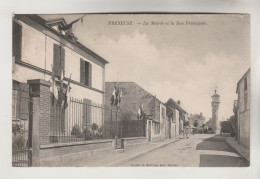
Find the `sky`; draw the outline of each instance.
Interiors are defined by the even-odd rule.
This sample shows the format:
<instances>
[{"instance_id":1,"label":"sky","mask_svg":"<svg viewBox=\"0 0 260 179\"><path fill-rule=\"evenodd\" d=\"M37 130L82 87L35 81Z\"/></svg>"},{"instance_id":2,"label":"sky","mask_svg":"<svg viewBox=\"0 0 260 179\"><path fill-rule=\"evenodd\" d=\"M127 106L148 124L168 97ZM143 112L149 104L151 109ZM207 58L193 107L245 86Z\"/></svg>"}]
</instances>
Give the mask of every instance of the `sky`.
<instances>
[{"instance_id":1,"label":"sky","mask_svg":"<svg viewBox=\"0 0 260 179\"><path fill-rule=\"evenodd\" d=\"M106 66L106 81L130 81L135 82L165 103L170 98L181 101L181 106L190 114L201 113L205 116L207 121L211 116L211 98L216 88L219 95L220 95L219 120L226 119L233 115L233 101L237 99L236 88L237 83L250 66L250 18L248 15L234 14L225 15L203 14L170 14L166 15L159 14L155 15L151 14L89 14L87 15L77 14L71 15L41 15L44 19L49 20L60 18L64 18L68 23L82 16L83 22L79 21L73 25L72 31L81 43L101 56L109 62ZM132 21L133 25L108 25L110 21ZM151 25L153 22L157 22L162 25ZM203 25L190 25L198 22ZM174 25L167 25L167 22L174 23ZM144 22L149 24L143 26Z\"/></svg>"}]
</instances>

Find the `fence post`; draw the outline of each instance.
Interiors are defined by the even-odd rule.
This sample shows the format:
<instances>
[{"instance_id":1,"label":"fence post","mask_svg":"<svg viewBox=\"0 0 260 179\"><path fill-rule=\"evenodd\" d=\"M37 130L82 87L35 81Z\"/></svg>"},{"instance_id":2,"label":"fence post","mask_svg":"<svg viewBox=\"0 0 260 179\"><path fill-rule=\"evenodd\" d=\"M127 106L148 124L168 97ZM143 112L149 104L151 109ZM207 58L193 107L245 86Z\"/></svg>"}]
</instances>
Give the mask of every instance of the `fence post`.
<instances>
[{"instance_id":1,"label":"fence post","mask_svg":"<svg viewBox=\"0 0 260 179\"><path fill-rule=\"evenodd\" d=\"M143 119L143 136L146 137L146 119Z\"/></svg>"},{"instance_id":2,"label":"fence post","mask_svg":"<svg viewBox=\"0 0 260 179\"><path fill-rule=\"evenodd\" d=\"M111 112L110 125L110 139L112 139L112 110L111 108Z\"/></svg>"},{"instance_id":3,"label":"fence post","mask_svg":"<svg viewBox=\"0 0 260 179\"><path fill-rule=\"evenodd\" d=\"M37 79L35 80L28 80L27 83L30 84L30 87L32 91L33 103L33 109L32 130L32 166L40 166L40 145L43 144L48 144L49 142L50 130L50 104L51 100L50 89L50 82L41 79Z\"/></svg>"},{"instance_id":4,"label":"fence post","mask_svg":"<svg viewBox=\"0 0 260 179\"><path fill-rule=\"evenodd\" d=\"M118 144L117 145L118 141L118 126L117 122L118 124L117 113L117 109L116 112L116 132L115 137L116 143L115 141L116 147L117 150L117 146Z\"/></svg>"},{"instance_id":5,"label":"fence post","mask_svg":"<svg viewBox=\"0 0 260 179\"><path fill-rule=\"evenodd\" d=\"M124 128L124 124L125 123L124 120L121 118L121 138L125 137L124 132L125 130L124 129L126 129ZM121 116L120 116L121 117Z\"/></svg>"}]
</instances>

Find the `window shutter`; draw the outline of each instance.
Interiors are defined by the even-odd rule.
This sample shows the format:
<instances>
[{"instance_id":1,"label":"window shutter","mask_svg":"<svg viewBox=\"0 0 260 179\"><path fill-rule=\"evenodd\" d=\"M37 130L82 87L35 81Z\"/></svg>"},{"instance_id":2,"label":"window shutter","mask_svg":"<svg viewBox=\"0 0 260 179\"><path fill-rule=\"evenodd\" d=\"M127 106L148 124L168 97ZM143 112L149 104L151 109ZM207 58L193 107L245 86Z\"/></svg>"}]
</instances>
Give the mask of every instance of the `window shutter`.
<instances>
[{"instance_id":1,"label":"window shutter","mask_svg":"<svg viewBox=\"0 0 260 179\"><path fill-rule=\"evenodd\" d=\"M89 76L88 85L90 87L92 87L92 65L93 64L89 63L89 71L88 78Z\"/></svg>"},{"instance_id":2,"label":"window shutter","mask_svg":"<svg viewBox=\"0 0 260 179\"><path fill-rule=\"evenodd\" d=\"M80 60L80 82L84 84L85 84L85 61L81 59Z\"/></svg>"},{"instance_id":3,"label":"window shutter","mask_svg":"<svg viewBox=\"0 0 260 179\"><path fill-rule=\"evenodd\" d=\"M21 55L22 39L22 26L17 23L13 21L13 56L15 56L16 60L21 60Z\"/></svg>"},{"instance_id":4,"label":"window shutter","mask_svg":"<svg viewBox=\"0 0 260 179\"><path fill-rule=\"evenodd\" d=\"M17 90L17 95L15 99L16 107L16 119L19 119L20 117L20 101L21 91L19 90Z\"/></svg>"},{"instance_id":5,"label":"window shutter","mask_svg":"<svg viewBox=\"0 0 260 179\"><path fill-rule=\"evenodd\" d=\"M20 92L21 90L20 97L20 119L24 120L28 120L29 118L29 84L25 83L21 83L20 86Z\"/></svg>"},{"instance_id":6,"label":"window shutter","mask_svg":"<svg viewBox=\"0 0 260 179\"><path fill-rule=\"evenodd\" d=\"M83 108L84 116L84 124L89 125L91 124L91 108L92 108L91 104L91 100L87 99L83 99L84 106L83 104L83 106L84 110Z\"/></svg>"},{"instance_id":7,"label":"window shutter","mask_svg":"<svg viewBox=\"0 0 260 179\"><path fill-rule=\"evenodd\" d=\"M53 57L53 61L54 73L60 75L61 75L60 64L61 64L60 61L61 52L60 51L60 46L56 44L54 44L53 55L54 55Z\"/></svg>"},{"instance_id":8,"label":"window shutter","mask_svg":"<svg viewBox=\"0 0 260 179\"><path fill-rule=\"evenodd\" d=\"M61 58L60 56L60 61L61 65L60 63L60 69L65 70L65 50L62 46L60 49L61 50L60 52Z\"/></svg>"}]
</instances>

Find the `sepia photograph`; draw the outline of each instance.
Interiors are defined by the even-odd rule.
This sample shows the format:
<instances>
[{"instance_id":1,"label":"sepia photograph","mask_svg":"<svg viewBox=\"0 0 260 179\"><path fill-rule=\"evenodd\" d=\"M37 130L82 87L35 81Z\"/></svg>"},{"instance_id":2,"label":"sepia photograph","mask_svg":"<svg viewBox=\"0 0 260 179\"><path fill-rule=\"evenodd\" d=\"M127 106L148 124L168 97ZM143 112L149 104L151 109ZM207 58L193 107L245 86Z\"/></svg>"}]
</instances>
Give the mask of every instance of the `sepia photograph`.
<instances>
[{"instance_id":1,"label":"sepia photograph","mask_svg":"<svg viewBox=\"0 0 260 179\"><path fill-rule=\"evenodd\" d=\"M79 14L13 14L12 21L12 124L12 167L250 167L250 106L251 102L250 43L250 14L239 13L91 13Z\"/></svg>"}]
</instances>

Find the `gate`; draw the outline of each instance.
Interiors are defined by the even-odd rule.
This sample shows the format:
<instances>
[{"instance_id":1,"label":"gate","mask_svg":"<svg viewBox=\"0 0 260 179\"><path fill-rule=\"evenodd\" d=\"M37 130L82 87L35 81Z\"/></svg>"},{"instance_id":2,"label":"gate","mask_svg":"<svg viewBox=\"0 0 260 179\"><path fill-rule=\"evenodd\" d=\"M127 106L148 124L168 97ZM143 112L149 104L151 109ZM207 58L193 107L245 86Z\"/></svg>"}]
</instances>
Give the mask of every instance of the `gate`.
<instances>
[{"instance_id":1,"label":"gate","mask_svg":"<svg viewBox=\"0 0 260 179\"><path fill-rule=\"evenodd\" d=\"M25 83L21 83L14 81L13 80L12 101L12 166L15 167L30 167L32 164L32 149L31 151L32 145L32 105L32 96L29 90L29 85Z\"/></svg>"}]
</instances>

